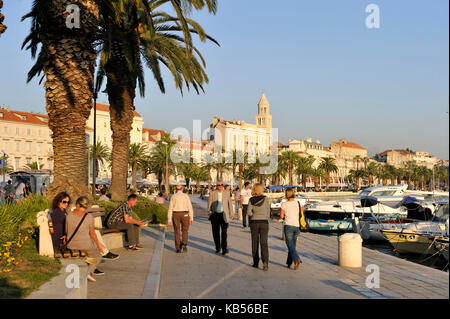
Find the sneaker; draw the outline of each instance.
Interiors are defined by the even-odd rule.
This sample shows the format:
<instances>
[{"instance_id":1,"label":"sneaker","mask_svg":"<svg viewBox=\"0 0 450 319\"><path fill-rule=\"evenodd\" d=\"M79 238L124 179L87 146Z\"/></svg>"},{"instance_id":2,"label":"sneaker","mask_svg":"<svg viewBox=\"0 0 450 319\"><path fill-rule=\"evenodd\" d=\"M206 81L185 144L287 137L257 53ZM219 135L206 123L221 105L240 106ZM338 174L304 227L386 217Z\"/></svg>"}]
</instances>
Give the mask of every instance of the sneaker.
<instances>
[{"instance_id":1,"label":"sneaker","mask_svg":"<svg viewBox=\"0 0 450 319\"><path fill-rule=\"evenodd\" d=\"M292 265L287 265L287 268L290 269L292 268Z\"/></svg>"},{"instance_id":2,"label":"sneaker","mask_svg":"<svg viewBox=\"0 0 450 319\"><path fill-rule=\"evenodd\" d=\"M294 266L294 270L297 270L299 266L300 262L301 263L300 259L299 261L295 262Z\"/></svg>"},{"instance_id":3,"label":"sneaker","mask_svg":"<svg viewBox=\"0 0 450 319\"><path fill-rule=\"evenodd\" d=\"M95 279L89 274L88 273L87 280L91 282L96 282L96 279Z\"/></svg>"},{"instance_id":4,"label":"sneaker","mask_svg":"<svg viewBox=\"0 0 450 319\"><path fill-rule=\"evenodd\" d=\"M144 247L138 244L136 246L135 244L135 248L138 250L140 250L144 249Z\"/></svg>"},{"instance_id":5,"label":"sneaker","mask_svg":"<svg viewBox=\"0 0 450 319\"><path fill-rule=\"evenodd\" d=\"M136 248L136 246L134 245L130 246L128 246L128 250L132 251L136 251L140 249Z\"/></svg>"},{"instance_id":6,"label":"sneaker","mask_svg":"<svg viewBox=\"0 0 450 319\"><path fill-rule=\"evenodd\" d=\"M115 260L119 258L119 255L109 252L105 255L101 257L105 259Z\"/></svg>"},{"instance_id":7,"label":"sneaker","mask_svg":"<svg viewBox=\"0 0 450 319\"><path fill-rule=\"evenodd\" d=\"M93 274L97 276L102 276L106 274L102 271L98 269L95 269L93 273Z\"/></svg>"}]
</instances>

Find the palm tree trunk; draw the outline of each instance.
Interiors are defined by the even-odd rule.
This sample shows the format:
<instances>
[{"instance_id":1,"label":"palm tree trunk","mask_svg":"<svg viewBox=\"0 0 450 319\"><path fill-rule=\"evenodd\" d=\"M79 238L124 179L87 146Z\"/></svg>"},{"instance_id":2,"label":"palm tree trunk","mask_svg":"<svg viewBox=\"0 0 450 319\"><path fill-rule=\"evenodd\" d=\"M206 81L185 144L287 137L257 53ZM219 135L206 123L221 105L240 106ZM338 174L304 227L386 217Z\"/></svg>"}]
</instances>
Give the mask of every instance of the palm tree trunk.
<instances>
[{"instance_id":1,"label":"palm tree trunk","mask_svg":"<svg viewBox=\"0 0 450 319\"><path fill-rule=\"evenodd\" d=\"M134 102L136 82L132 80L132 76L128 75L129 81L122 82L127 75L123 73L121 81L108 77L107 88L110 106L111 125L112 135L112 163L111 196L113 200L124 200L126 195L129 155L130 136L134 115ZM122 83L133 83L128 86L120 85Z\"/></svg>"},{"instance_id":2,"label":"palm tree trunk","mask_svg":"<svg viewBox=\"0 0 450 319\"><path fill-rule=\"evenodd\" d=\"M87 149L85 134L86 122L89 117L92 106L94 73L96 53L93 47L93 40L99 24L99 9L97 1L91 0L74 0L69 3L79 5L81 18L80 28L75 32L67 32L65 13L69 1L53 0L43 4L43 10L46 14L45 22L41 21L45 26L39 36L42 42L42 50L48 61L44 66L46 97L46 108L49 118L48 125L52 132L54 159L53 172L54 180L48 187L47 198L52 199L58 192L65 191L74 199L83 195L90 195L86 183L86 171Z\"/></svg>"},{"instance_id":3,"label":"palm tree trunk","mask_svg":"<svg viewBox=\"0 0 450 319\"><path fill-rule=\"evenodd\" d=\"M137 190L137 164L135 163L133 163L132 168L132 185L135 190Z\"/></svg>"}]
</instances>

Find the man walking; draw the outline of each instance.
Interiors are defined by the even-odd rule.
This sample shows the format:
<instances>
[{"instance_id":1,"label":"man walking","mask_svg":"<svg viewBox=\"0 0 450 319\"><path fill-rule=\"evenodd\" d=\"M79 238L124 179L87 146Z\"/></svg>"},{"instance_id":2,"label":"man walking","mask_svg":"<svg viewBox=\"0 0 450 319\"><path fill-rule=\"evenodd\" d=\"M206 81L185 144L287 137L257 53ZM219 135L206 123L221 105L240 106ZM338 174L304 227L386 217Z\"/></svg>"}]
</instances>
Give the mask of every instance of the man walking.
<instances>
[{"instance_id":1,"label":"man walking","mask_svg":"<svg viewBox=\"0 0 450 319\"><path fill-rule=\"evenodd\" d=\"M168 214L168 224L170 227L173 223L174 231L176 253L181 253L181 249L183 252L187 252L188 234L189 226L193 224L193 219L194 215L192 205L190 199L188 195L183 193L183 187L180 185L176 185L176 193L171 197L169 205ZM180 226L182 233L182 242L181 244L180 237Z\"/></svg>"},{"instance_id":2,"label":"man walking","mask_svg":"<svg viewBox=\"0 0 450 319\"><path fill-rule=\"evenodd\" d=\"M228 254L227 243L227 231L230 219L234 219L234 212L232 203L229 191L224 191L224 185L222 181L217 181L217 190L212 192L209 197L208 204L208 208L209 218L211 222L213 235L214 240L216 248L216 253L219 253L222 248L222 254L224 255Z\"/></svg>"},{"instance_id":3,"label":"man walking","mask_svg":"<svg viewBox=\"0 0 450 319\"><path fill-rule=\"evenodd\" d=\"M250 184L249 182L245 182L244 187L241 192L240 195L240 205L242 212L243 223L243 227L246 228L247 226L247 211L250 197L251 198L252 197Z\"/></svg>"},{"instance_id":4,"label":"man walking","mask_svg":"<svg viewBox=\"0 0 450 319\"><path fill-rule=\"evenodd\" d=\"M136 205L138 200L138 196L134 194L130 194L128 198L127 202L122 203L107 216L105 224L108 228L113 229L126 230L129 244L128 250L134 251L144 249L139 243L139 226L144 226L147 224L145 222L136 220L132 217L132 208Z\"/></svg>"}]
</instances>

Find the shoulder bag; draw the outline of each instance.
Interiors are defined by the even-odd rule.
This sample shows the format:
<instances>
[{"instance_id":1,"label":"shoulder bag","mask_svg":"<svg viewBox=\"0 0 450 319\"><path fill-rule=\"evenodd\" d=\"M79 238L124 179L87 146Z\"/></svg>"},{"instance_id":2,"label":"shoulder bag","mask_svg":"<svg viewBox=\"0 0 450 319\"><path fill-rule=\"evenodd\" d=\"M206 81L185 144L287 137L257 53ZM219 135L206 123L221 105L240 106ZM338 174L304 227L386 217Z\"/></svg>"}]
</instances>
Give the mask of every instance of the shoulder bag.
<instances>
[{"instance_id":1,"label":"shoulder bag","mask_svg":"<svg viewBox=\"0 0 450 319\"><path fill-rule=\"evenodd\" d=\"M304 212L302 205L298 201L299 211L299 217L300 231L303 232L307 232L309 231L309 227L307 221L305 217Z\"/></svg>"}]
</instances>

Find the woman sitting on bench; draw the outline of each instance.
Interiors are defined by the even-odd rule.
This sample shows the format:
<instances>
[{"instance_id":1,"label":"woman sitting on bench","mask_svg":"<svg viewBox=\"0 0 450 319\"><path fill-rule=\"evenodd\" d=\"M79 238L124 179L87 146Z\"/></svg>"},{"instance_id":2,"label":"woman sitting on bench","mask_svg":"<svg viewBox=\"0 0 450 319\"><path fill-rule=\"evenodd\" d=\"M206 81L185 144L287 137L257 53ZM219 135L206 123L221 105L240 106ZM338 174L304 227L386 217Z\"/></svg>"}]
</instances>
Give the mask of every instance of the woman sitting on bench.
<instances>
[{"instance_id":1,"label":"woman sitting on bench","mask_svg":"<svg viewBox=\"0 0 450 319\"><path fill-rule=\"evenodd\" d=\"M93 282L97 281L92 277L94 274L99 275L105 274L95 267L100 263L101 257L100 252L103 252L105 248L99 241L95 233L94 222L94 217L87 213L86 211L89 205L89 201L86 196L82 196L76 200L76 208L66 216L66 222L67 238L71 239L67 247L72 250L81 250L87 253L86 261L89 265L88 272L88 280ZM78 226L78 230L76 232L75 231ZM75 236L71 237L75 233Z\"/></svg>"}]
</instances>

